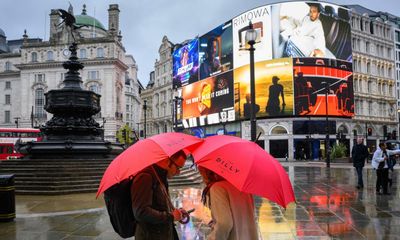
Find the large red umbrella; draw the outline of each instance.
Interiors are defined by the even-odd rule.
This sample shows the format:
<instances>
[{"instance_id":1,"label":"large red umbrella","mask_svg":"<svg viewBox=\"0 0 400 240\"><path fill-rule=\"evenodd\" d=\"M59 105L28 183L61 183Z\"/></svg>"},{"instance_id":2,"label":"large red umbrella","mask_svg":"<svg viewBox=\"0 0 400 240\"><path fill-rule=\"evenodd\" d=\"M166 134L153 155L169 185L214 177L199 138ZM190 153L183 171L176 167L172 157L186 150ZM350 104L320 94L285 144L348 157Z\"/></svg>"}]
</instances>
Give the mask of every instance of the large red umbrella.
<instances>
[{"instance_id":1,"label":"large red umbrella","mask_svg":"<svg viewBox=\"0 0 400 240\"><path fill-rule=\"evenodd\" d=\"M153 164L163 160L171 156L181 150L190 150L197 144L201 143L204 140L187 134L171 132L172 133L165 133L157 135L151 137L137 142L115 158L110 164L106 170L100 183L96 197L113 185L122 181L137 173L147 167Z\"/></svg>"},{"instance_id":2,"label":"large red umbrella","mask_svg":"<svg viewBox=\"0 0 400 240\"><path fill-rule=\"evenodd\" d=\"M279 204L285 208L290 202L294 202L295 198L292 186L287 173L278 161L255 143L247 140L231 136L221 135L206 138L204 142L193 151L192 154L196 164L206 168L216 173L224 178L241 191L264 197Z\"/></svg>"}]
</instances>

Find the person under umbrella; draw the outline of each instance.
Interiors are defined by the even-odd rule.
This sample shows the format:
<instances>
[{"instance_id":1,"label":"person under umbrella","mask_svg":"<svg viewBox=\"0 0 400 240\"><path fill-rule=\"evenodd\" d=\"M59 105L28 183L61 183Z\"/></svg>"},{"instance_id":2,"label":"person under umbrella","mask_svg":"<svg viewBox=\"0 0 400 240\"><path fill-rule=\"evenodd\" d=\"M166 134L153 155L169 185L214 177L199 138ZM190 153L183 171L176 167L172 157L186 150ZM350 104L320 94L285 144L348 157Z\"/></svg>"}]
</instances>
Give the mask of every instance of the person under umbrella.
<instances>
[{"instance_id":1,"label":"person under umbrella","mask_svg":"<svg viewBox=\"0 0 400 240\"><path fill-rule=\"evenodd\" d=\"M136 240L164 239L168 240L179 239L174 225L174 221L181 221L186 213L184 210L174 208L169 197L168 190L168 184L167 179L179 174L186 160L186 154L182 151L179 152L164 160L156 163L144 169L136 175L131 186L131 192L132 208L134 216L137 222L135 237Z\"/></svg>"},{"instance_id":2,"label":"person under umbrella","mask_svg":"<svg viewBox=\"0 0 400 240\"><path fill-rule=\"evenodd\" d=\"M206 186L202 194L202 203L211 210L212 220L211 224L212 230L208 238L209 240L250 239L258 239L257 225L255 221L254 210L254 202L251 194L245 193L240 191L222 177L212 171L202 167L198 167L200 173Z\"/></svg>"}]
</instances>

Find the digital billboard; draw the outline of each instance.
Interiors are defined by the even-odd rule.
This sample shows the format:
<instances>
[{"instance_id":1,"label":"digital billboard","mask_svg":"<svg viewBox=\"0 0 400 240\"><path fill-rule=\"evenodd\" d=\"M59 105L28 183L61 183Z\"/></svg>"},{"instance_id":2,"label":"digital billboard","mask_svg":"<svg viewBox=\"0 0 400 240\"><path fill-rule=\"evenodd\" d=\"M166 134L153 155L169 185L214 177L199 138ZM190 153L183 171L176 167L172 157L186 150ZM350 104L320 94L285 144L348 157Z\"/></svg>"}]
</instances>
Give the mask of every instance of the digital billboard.
<instances>
[{"instance_id":1,"label":"digital billboard","mask_svg":"<svg viewBox=\"0 0 400 240\"><path fill-rule=\"evenodd\" d=\"M346 116L350 117L354 115L354 100L352 74L352 63L340 60L330 59L304 58L293 58L294 72L294 87L295 109L295 115L326 115L326 101L328 101L328 115L337 116ZM326 91L329 94L326 96Z\"/></svg>"},{"instance_id":2,"label":"digital billboard","mask_svg":"<svg viewBox=\"0 0 400 240\"><path fill-rule=\"evenodd\" d=\"M251 10L240 15L232 20L233 30L233 40L234 62L234 68L236 68L249 64L249 51L245 50L249 48L248 44L246 43L245 36L246 31L249 30L249 22L251 21L254 29L257 31L258 35L257 43L255 46L256 50L254 53L255 62L257 62L272 59L272 55L271 14L271 6L263 6L258 8Z\"/></svg>"},{"instance_id":3,"label":"digital billboard","mask_svg":"<svg viewBox=\"0 0 400 240\"><path fill-rule=\"evenodd\" d=\"M199 56L198 47L198 39L194 39L174 51L172 56L173 60L173 89L198 81Z\"/></svg>"},{"instance_id":4,"label":"digital billboard","mask_svg":"<svg viewBox=\"0 0 400 240\"><path fill-rule=\"evenodd\" d=\"M351 44L351 31L349 21L349 12L345 9L331 4L315 2L288 2L286 3L276 4L272 6L272 10L274 25L279 27L273 29L272 35L274 39L273 46L274 58L287 57L311 57L330 58L351 61L352 57Z\"/></svg>"},{"instance_id":5,"label":"digital billboard","mask_svg":"<svg viewBox=\"0 0 400 240\"><path fill-rule=\"evenodd\" d=\"M230 21L221 25L199 38L199 43L200 45L199 49L200 67L199 73L200 79L207 78L233 69L233 54L232 31L232 25L231 21Z\"/></svg>"},{"instance_id":6,"label":"digital billboard","mask_svg":"<svg viewBox=\"0 0 400 240\"><path fill-rule=\"evenodd\" d=\"M235 120L235 114L233 104L233 71L229 71L222 74L204 79L192 84L184 86L182 89L182 98L184 99L182 103L183 114L183 118L182 122L185 127L194 127L225 122L230 122Z\"/></svg>"},{"instance_id":7,"label":"digital billboard","mask_svg":"<svg viewBox=\"0 0 400 240\"><path fill-rule=\"evenodd\" d=\"M259 62L255 63L255 85L256 89L255 93L256 101L256 116L259 117L274 116L293 115L293 67L291 58L286 58L282 59L277 59ZM246 65L234 70L235 111L238 119L250 119L250 108L251 104L250 97L250 72L249 65Z\"/></svg>"},{"instance_id":8,"label":"digital billboard","mask_svg":"<svg viewBox=\"0 0 400 240\"><path fill-rule=\"evenodd\" d=\"M258 34L254 47L256 98L256 117L261 118L295 116L321 116L326 114L339 117L354 117L354 103L350 17L348 9L329 3L313 1L297 1L261 6L243 13L179 48L173 52L174 66L174 87L183 87L179 92L183 98L182 111L183 125L187 128L250 118L250 64L249 46L245 38L246 33L250 28L250 22ZM210 93L219 91L215 86L228 84L229 94L214 96ZM192 65L185 66L180 59L184 58L185 48L191 49L190 53ZM207 99L207 92L211 94Z\"/></svg>"}]
</instances>

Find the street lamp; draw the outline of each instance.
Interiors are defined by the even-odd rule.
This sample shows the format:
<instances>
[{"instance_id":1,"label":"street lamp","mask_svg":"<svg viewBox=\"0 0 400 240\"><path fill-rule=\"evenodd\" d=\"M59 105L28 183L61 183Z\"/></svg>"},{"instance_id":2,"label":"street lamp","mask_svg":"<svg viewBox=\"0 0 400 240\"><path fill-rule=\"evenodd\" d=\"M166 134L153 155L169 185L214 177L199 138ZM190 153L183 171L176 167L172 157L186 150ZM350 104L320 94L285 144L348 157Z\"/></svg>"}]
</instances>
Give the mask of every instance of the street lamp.
<instances>
[{"instance_id":1,"label":"street lamp","mask_svg":"<svg viewBox=\"0 0 400 240\"><path fill-rule=\"evenodd\" d=\"M248 50L250 54L250 93L251 109L250 120L251 126L250 124L251 132L251 141L255 142L256 138L256 114L255 110L256 106L255 105L255 80L254 59L254 50L255 52L254 44L256 43L257 35L257 31L253 28L253 24L249 21L249 30L247 30L245 36L245 40L250 46Z\"/></svg>"},{"instance_id":2,"label":"street lamp","mask_svg":"<svg viewBox=\"0 0 400 240\"><path fill-rule=\"evenodd\" d=\"M144 109L144 138L146 138L146 127L147 129L146 124L146 116L147 104L147 100L144 100L143 111Z\"/></svg>"},{"instance_id":3,"label":"street lamp","mask_svg":"<svg viewBox=\"0 0 400 240\"><path fill-rule=\"evenodd\" d=\"M15 120L16 128L19 128L19 121L20 117L16 117L14 118Z\"/></svg>"},{"instance_id":4,"label":"street lamp","mask_svg":"<svg viewBox=\"0 0 400 240\"><path fill-rule=\"evenodd\" d=\"M329 145L330 140L329 129L328 110L328 95L330 86L328 82L323 82L320 84L325 85L325 98L326 104L325 102L326 112L325 116L326 118L326 124L325 128L326 132L325 147L326 163L326 167L329 168L330 168L330 143Z\"/></svg>"}]
</instances>

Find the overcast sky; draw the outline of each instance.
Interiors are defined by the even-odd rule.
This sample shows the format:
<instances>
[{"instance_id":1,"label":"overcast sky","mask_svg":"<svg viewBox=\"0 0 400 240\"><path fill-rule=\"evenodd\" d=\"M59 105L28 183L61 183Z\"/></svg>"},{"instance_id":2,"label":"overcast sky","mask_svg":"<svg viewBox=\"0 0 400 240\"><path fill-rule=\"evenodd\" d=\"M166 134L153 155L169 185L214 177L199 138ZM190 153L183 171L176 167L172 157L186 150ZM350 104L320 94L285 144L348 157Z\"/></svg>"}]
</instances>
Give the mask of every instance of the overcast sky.
<instances>
[{"instance_id":1,"label":"overcast sky","mask_svg":"<svg viewBox=\"0 0 400 240\"><path fill-rule=\"evenodd\" d=\"M108 5L114 3L119 4L120 11L120 27L123 37L123 43L128 54L133 55L139 67L138 77L143 84L147 85L149 73L154 69L154 61L158 56L158 49L165 34L174 44L193 38L198 35L202 35L228 20L246 11L261 5L279 2L270 0L140 0L56 0L37 0L33 1L25 0L0 0L0 28L4 30L8 40L21 38L25 28L30 37L39 37L47 40L49 35L49 17L50 9L62 8L67 9L70 1L73 6L75 15L81 13L83 4L87 4L87 14L95 17L102 22L104 26L108 29ZM358 4L375 11L389 12L400 17L400 7L399 0L331 0L327 2L342 4Z\"/></svg>"}]
</instances>

